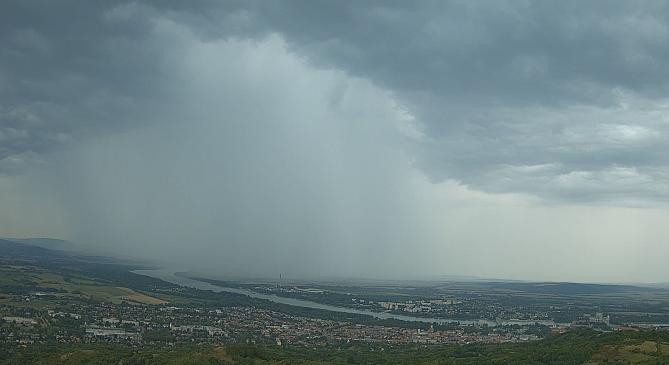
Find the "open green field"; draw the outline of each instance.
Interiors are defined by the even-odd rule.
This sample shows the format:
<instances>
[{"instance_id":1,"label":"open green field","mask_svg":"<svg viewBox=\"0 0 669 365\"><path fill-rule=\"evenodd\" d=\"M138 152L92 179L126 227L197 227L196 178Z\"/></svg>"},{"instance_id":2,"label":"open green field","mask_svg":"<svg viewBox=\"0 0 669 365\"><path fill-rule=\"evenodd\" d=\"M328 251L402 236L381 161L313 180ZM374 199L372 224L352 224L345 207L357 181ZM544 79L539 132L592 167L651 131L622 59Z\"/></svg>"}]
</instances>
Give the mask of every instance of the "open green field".
<instances>
[{"instance_id":1,"label":"open green field","mask_svg":"<svg viewBox=\"0 0 669 365\"><path fill-rule=\"evenodd\" d=\"M664 363L659 361L669 361L669 343L656 341L645 341L632 344L610 345L604 346L601 350L595 353L587 365L595 365L615 363L634 364L641 364Z\"/></svg>"},{"instance_id":2,"label":"open green field","mask_svg":"<svg viewBox=\"0 0 669 365\"><path fill-rule=\"evenodd\" d=\"M74 274L70 275L52 272L42 267L25 265L0 265L0 301L9 299L7 294L18 291L35 292L45 291L57 296L76 297L116 303L127 302L154 305L167 303L167 301L126 287L112 285Z\"/></svg>"}]
</instances>

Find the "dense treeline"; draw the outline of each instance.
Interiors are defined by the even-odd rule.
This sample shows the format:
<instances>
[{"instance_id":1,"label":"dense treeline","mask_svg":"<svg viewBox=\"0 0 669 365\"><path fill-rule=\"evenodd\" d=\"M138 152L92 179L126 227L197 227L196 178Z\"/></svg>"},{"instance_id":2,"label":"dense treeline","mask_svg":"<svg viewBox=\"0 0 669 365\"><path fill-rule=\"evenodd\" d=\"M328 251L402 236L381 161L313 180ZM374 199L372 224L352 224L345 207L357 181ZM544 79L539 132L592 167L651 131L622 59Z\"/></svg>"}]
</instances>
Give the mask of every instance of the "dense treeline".
<instances>
[{"instance_id":1,"label":"dense treeline","mask_svg":"<svg viewBox=\"0 0 669 365\"><path fill-rule=\"evenodd\" d=\"M669 333L649 331L644 332L606 333L584 330L552 336L544 340L530 343L494 345L479 344L430 347L417 346L387 347L359 344L336 348L312 348L284 346L227 345L223 347L209 346L153 347L136 348L120 345L64 345L60 344L32 346L20 350L5 347L0 350L0 364L197 364L266 364L271 363L304 364L440 364L448 365L503 364L523 365L528 364L566 365L587 363L599 351L607 347L620 347L648 341L669 342ZM669 355L651 354L646 359L636 358L638 364L669 364ZM624 358L608 358L609 363L627 363Z\"/></svg>"}]
</instances>

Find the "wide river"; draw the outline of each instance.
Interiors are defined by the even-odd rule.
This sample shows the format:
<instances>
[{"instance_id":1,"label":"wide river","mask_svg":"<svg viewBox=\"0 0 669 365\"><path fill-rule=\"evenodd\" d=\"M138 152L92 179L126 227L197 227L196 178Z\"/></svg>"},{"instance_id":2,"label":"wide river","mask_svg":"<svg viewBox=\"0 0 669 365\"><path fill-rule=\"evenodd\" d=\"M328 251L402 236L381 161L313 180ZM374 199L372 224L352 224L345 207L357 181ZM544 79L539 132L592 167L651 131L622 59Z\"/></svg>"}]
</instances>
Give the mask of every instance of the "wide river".
<instances>
[{"instance_id":1,"label":"wide river","mask_svg":"<svg viewBox=\"0 0 669 365\"><path fill-rule=\"evenodd\" d=\"M478 320L467 320L421 317L396 314L384 312L377 312L330 305L299 299L283 297L272 294L264 294L245 289L220 286L197 280L176 275L175 272L168 270L136 270L135 273L155 278L182 286L211 291L216 292L226 292L240 294L255 298L266 300L287 305L324 310L329 311L362 315L383 319L393 319L406 321L444 324L445 323L457 323L465 325L475 324L493 326L518 324L520 325L538 323L546 325L553 325L556 323L551 320L502 320L494 321L482 319Z\"/></svg>"}]
</instances>

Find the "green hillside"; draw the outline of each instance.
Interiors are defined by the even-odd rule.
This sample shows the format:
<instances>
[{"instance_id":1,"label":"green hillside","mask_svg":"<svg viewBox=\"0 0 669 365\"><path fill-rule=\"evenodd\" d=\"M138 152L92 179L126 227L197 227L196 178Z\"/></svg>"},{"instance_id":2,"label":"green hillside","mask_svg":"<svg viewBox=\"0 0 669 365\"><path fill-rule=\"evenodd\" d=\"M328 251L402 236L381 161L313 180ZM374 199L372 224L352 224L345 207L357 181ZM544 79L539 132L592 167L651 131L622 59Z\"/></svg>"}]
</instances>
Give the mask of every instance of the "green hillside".
<instances>
[{"instance_id":1,"label":"green hillside","mask_svg":"<svg viewBox=\"0 0 669 365\"><path fill-rule=\"evenodd\" d=\"M386 348L379 346L358 345L345 348L326 348L320 349L286 346L254 346L250 345L154 347L137 348L121 345L65 345L35 346L19 351L4 348L0 356L0 364L198 364L456 364L460 365L487 364L553 364L557 365L574 364L669 364L669 333L657 332L637 332L603 333L591 331L574 331L531 343L523 344L445 346L437 347L404 347Z\"/></svg>"}]
</instances>

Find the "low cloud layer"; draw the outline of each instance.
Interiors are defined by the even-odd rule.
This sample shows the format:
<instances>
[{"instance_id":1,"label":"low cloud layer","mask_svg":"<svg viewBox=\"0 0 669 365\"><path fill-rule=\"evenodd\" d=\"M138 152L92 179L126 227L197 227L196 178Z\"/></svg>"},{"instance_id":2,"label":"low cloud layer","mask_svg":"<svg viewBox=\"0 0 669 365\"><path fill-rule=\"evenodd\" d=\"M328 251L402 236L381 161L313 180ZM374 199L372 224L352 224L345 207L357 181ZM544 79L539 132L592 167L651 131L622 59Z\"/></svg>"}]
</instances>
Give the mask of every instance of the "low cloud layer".
<instances>
[{"instance_id":1,"label":"low cloud layer","mask_svg":"<svg viewBox=\"0 0 669 365\"><path fill-rule=\"evenodd\" d=\"M397 277L450 274L581 280L660 280L667 272L657 253L665 252L669 165L669 122L666 118L668 10L664 3L501 2L333 3L297 2L118 2L77 4L21 2L3 4L0 20L0 126L0 235L65 237L133 255L236 275L353 276Z\"/></svg>"}]
</instances>

